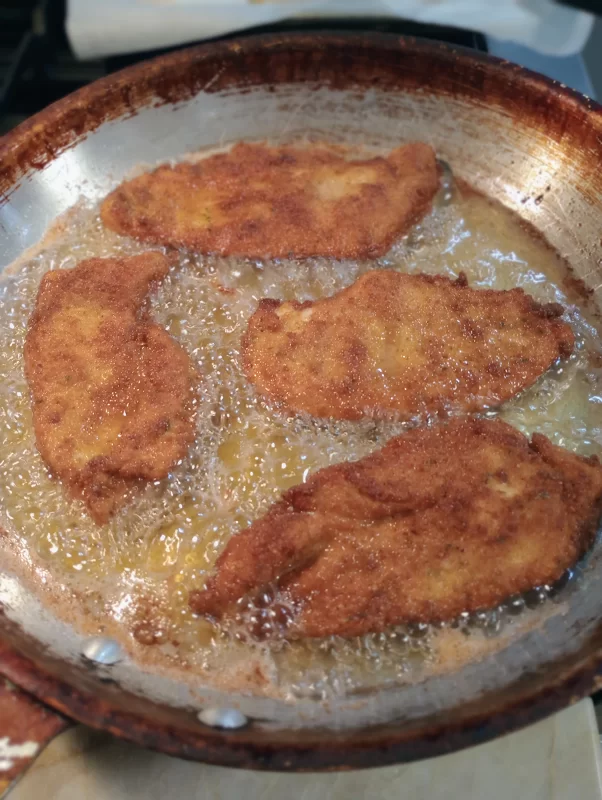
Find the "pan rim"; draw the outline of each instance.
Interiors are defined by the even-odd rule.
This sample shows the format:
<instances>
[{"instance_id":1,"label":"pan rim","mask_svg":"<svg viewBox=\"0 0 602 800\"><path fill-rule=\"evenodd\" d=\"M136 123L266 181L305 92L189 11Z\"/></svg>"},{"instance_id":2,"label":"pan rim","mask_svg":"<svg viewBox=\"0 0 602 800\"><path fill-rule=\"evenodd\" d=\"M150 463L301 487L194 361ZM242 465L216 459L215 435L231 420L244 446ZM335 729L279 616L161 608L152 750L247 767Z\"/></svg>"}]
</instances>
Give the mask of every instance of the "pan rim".
<instances>
[{"instance_id":1,"label":"pan rim","mask_svg":"<svg viewBox=\"0 0 602 800\"><path fill-rule=\"evenodd\" d=\"M568 666L565 672L535 691L529 688L499 711L493 707L456 721L422 722L408 730L399 727L394 720L372 728L347 729L339 732L328 728L318 728L302 732L280 728L258 740L251 725L237 731L215 729L196 723L194 717L183 711L180 725L164 723L153 718L153 711L160 713L161 707L154 702L145 700L145 713L126 711L118 704L63 680L0 637L0 674L39 701L71 720L149 749L187 760L234 768L267 771L321 772L380 767L416 761L452 753L487 742L535 723L578 702L602 686L602 632L598 633L600 641L594 654Z\"/></svg>"},{"instance_id":2,"label":"pan rim","mask_svg":"<svg viewBox=\"0 0 602 800\"><path fill-rule=\"evenodd\" d=\"M262 34L187 47L125 68L81 88L43 109L0 138L0 204L8 198L7 190L30 169L40 170L67 148L71 147L102 124L128 113L135 114L138 107L143 105L131 87L141 84L150 85L153 78L172 69L226 57L241 58L267 50L272 52L296 49L307 52L315 51L316 47L335 48L342 45L355 47L358 54L362 51L397 52L401 49L407 53L438 55L451 64L478 65L495 76L545 94L553 93L555 102L577 110L587 116L590 123L596 123L602 137L602 104L552 79L509 61L461 46L435 42L417 37L404 37L389 33L358 34L342 30L310 33ZM112 93L118 102L114 108L104 109L99 115L94 103ZM39 147L24 162L22 150L27 140L34 136ZM209 86L192 87L190 98L200 91L220 91L220 83L218 79ZM49 133L59 139L57 146L51 144L44 134L53 127L58 129ZM177 102L166 95L155 102L157 106ZM63 132L58 125L63 120L72 126ZM267 79L263 85L271 85Z\"/></svg>"}]
</instances>

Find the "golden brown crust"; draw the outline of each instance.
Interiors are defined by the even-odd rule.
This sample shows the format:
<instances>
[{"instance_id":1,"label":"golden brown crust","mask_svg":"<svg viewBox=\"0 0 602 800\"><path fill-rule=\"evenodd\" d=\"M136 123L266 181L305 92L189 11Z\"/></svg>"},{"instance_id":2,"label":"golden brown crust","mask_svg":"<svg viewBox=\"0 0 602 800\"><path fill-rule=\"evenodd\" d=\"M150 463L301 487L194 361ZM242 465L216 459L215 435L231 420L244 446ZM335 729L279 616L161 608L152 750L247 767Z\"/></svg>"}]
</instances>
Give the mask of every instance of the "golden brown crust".
<instances>
[{"instance_id":1,"label":"golden brown crust","mask_svg":"<svg viewBox=\"0 0 602 800\"><path fill-rule=\"evenodd\" d=\"M460 613L494 606L512 594L556 580L592 545L602 507L602 468L596 459L582 458L554 445L538 434L531 441L501 420L462 419L432 428L415 429L390 441L383 449L359 461L340 464L316 472L306 484L292 488L262 518L232 538L218 559L216 572L204 590L191 593L191 606L195 612L219 617L231 613L237 600L276 581L298 609L290 632L301 636L358 635L400 623L450 620Z\"/></svg>"},{"instance_id":2,"label":"golden brown crust","mask_svg":"<svg viewBox=\"0 0 602 800\"><path fill-rule=\"evenodd\" d=\"M305 411L314 416L353 419L394 414L402 418L451 411L476 411L502 403L532 384L558 357L567 357L574 348L574 336L569 325L559 318L564 311L559 304L540 305L521 289L502 291L469 288L463 275L456 282L442 276L409 275L387 270L376 270L362 275L354 284L329 298L303 303L263 299L251 318L242 342L243 367L250 381L264 394L296 411Z\"/></svg>"},{"instance_id":3,"label":"golden brown crust","mask_svg":"<svg viewBox=\"0 0 602 800\"><path fill-rule=\"evenodd\" d=\"M28 329L24 352L26 374L32 397L34 426L38 450L53 474L63 482L72 496L82 498L95 522L103 523L126 502L131 491L140 481L166 478L169 468L184 456L194 437L193 390L196 372L185 350L162 328L150 320L142 308L151 286L168 275L168 260L160 253L150 253L127 258L94 258L82 262L73 269L48 272L43 278Z\"/></svg>"},{"instance_id":4,"label":"golden brown crust","mask_svg":"<svg viewBox=\"0 0 602 800\"><path fill-rule=\"evenodd\" d=\"M268 147L262 144L239 143L227 153L216 154L198 162L162 167L120 185L102 204L102 219L107 228L146 242L189 248L198 252L251 257L326 256L337 258L369 258L385 254L395 239L404 233L428 211L439 184L435 153L429 145L415 142L398 148L385 157L349 160L342 149L321 145Z\"/></svg>"}]
</instances>

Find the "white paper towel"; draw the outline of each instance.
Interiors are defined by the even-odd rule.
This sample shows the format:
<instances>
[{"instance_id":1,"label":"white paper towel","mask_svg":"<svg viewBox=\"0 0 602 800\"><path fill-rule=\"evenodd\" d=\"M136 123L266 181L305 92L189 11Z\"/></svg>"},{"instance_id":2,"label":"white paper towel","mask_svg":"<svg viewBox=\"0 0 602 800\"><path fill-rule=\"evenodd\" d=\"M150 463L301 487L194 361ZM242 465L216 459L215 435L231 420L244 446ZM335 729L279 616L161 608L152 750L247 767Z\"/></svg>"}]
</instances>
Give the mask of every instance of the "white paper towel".
<instances>
[{"instance_id":1,"label":"white paper towel","mask_svg":"<svg viewBox=\"0 0 602 800\"><path fill-rule=\"evenodd\" d=\"M68 0L67 31L72 48L79 58L85 59L178 45L292 17L348 17L352 16L399 17L425 23L448 25L480 31L500 39L509 39L548 54L564 56L580 52L588 37L593 23L592 15L558 5L552 0L321 0L174 0Z\"/></svg>"}]
</instances>

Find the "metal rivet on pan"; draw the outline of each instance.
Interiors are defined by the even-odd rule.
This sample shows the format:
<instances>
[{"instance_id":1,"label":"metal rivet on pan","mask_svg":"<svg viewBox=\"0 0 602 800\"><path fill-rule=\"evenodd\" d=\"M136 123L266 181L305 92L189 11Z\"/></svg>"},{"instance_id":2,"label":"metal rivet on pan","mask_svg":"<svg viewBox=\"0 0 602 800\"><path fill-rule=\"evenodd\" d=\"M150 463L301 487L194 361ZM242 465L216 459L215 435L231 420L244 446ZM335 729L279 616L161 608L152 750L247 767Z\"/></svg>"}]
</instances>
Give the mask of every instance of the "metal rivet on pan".
<instances>
[{"instance_id":1,"label":"metal rivet on pan","mask_svg":"<svg viewBox=\"0 0 602 800\"><path fill-rule=\"evenodd\" d=\"M440 206L446 206L452 201L453 197L454 180L452 170L448 163L442 160L438 159L438 165L441 171L441 187L434 201L435 205Z\"/></svg>"},{"instance_id":2,"label":"metal rivet on pan","mask_svg":"<svg viewBox=\"0 0 602 800\"><path fill-rule=\"evenodd\" d=\"M204 724L212 727L228 729L235 729L243 727L248 723L248 719L243 713L236 709L228 708L208 708L201 711L197 714L198 719Z\"/></svg>"},{"instance_id":3,"label":"metal rivet on pan","mask_svg":"<svg viewBox=\"0 0 602 800\"><path fill-rule=\"evenodd\" d=\"M97 664L106 665L112 665L123 659L123 653L119 644L111 638L98 636L90 638L85 642L82 651L82 655L87 659Z\"/></svg>"}]
</instances>

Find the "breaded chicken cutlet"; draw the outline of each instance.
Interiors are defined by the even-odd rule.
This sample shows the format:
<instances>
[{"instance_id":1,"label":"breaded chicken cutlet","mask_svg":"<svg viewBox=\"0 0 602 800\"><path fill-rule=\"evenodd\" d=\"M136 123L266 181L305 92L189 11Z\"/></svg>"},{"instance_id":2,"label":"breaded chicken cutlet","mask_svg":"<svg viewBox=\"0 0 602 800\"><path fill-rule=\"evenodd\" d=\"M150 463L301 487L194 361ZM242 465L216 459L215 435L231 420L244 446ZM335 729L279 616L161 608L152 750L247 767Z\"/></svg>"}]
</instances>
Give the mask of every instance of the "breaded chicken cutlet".
<instances>
[{"instance_id":1,"label":"breaded chicken cutlet","mask_svg":"<svg viewBox=\"0 0 602 800\"><path fill-rule=\"evenodd\" d=\"M558 579L593 543L602 507L602 468L596 458L582 458L554 445L537 433L530 440L501 420L460 419L432 428L414 429L390 441L383 449L358 461L339 464L316 472L305 484L292 488L259 520L229 540L204 591L191 592L190 605L195 612L217 618L232 614L240 597L253 596L275 583L296 609L289 635L319 637L333 635L352 636L381 631L397 623L449 621L463 612L492 607L512 595Z\"/></svg>"},{"instance_id":2,"label":"breaded chicken cutlet","mask_svg":"<svg viewBox=\"0 0 602 800\"><path fill-rule=\"evenodd\" d=\"M348 156L343 149L321 145L269 147L263 144L238 143L227 153L216 154L196 162L165 166L121 184L102 204L102 219L106 227L144 242L188 248L197 252L246 257L301 257L368 258L383 255L391 245L429 210L440 180L433 148L421 143L407 144L392 151L389 155L357 159Z\"/></svg>"},{"instance_id":3,"label":"breaded chicken cutlet","mask_svg":"<svg viewBox=\"0 0 602 800\"><path fill-rule=\"evenodd\" d=\"M120 258L93 258L82 262L71 270L57 270L45 273L29 325L24 349L25 369L31 393L36 441L40 454L54 476L61 480L72 497L82 499L94 520L101 525L126 502L131 490L143 481L165 479L170 468L185 455L194 437L194 399L195 369L185 350L162 328L150 319L143 305L152 286L165 278L170 264L162 254L151 252L137 256Z\"/></svg>"},{"instance_id":4,"label":"breaded chicken cutlet","mask_svg":"<svg viewBox=\"0 0 602 800\"><path fill-rule=\"evenodd\" d=\"M423 414L441 414L449 410L472 412L499 405L535 382L557 359L569 356L574 346L574 335L569 325L560 319L564 309L558 304L540 305L521 289L502 291L469 288L463 275L455 281L442 276L410 275L388 270L377 270L362 275L354 284L328 298L302 303L263 299L250 319L242 343L243 366L247 376L260 392L292 409L316 416L355 420L367 415L407 418Z\"/></svg>"}]
</instances>

